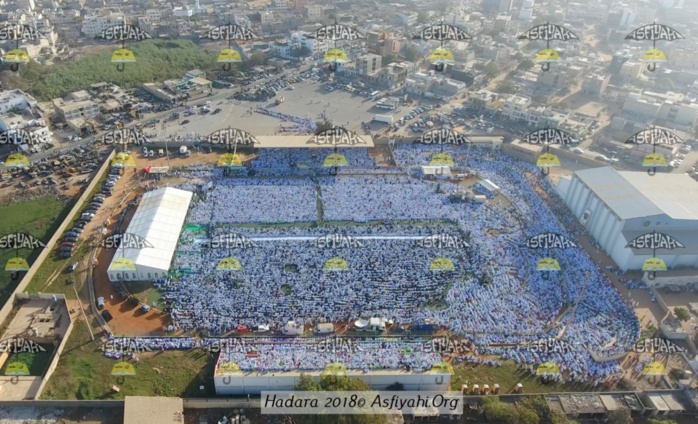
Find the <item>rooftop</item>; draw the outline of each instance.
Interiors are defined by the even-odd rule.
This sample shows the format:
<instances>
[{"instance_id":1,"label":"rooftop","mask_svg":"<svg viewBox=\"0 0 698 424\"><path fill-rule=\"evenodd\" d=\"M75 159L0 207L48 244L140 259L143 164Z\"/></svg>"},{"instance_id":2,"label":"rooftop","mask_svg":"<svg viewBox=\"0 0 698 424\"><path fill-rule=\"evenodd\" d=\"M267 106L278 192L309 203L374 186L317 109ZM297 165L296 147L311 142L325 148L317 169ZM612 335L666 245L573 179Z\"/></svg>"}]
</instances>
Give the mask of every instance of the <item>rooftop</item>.
<instances>
[{"instance_id":1,"label":"rooftop","mask_svg":"<svg viewBox=\"0 0 698 424\"><path fill-rule=\"evenodd\" d=\"M616 171L613 167L596 168L576 171L575 175L585 184L617 215L622 219L628 219L660 215L664 214L675 220L698 220L698 183L687 175L659 173L651 177L645 172Z\"/></svg>"}]
</instances>

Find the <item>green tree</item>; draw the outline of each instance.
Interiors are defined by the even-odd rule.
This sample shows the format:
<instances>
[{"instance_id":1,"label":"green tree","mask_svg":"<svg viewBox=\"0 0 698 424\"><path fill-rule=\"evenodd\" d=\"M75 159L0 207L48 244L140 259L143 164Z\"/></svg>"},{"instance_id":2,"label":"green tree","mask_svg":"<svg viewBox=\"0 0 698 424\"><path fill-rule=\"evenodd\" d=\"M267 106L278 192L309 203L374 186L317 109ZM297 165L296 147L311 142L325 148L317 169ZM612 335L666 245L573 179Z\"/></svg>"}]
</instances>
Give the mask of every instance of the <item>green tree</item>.
<instances>
[{"instance_id":1,"label":"green tree","mask_svg":"<svg viewBox=\"0 0 698 424\"><path fill-rule=\"evenodd\" d=\"M538 414L534 410L521 406L515 408L518 415L517 424L539 424L541 420Z\"/></svg>"},{"instance_id":2,"label":"green tree","mask_svg":"<svg viewBox=\"0 0 698 424\"><path fill-rule=\"evenodd\" d=\"M518 64L517 69L521 70L526 71L530 69L535 65L533 61L529 58L525 58Z\"/></svg>"},{"instance_id":3,"label":"green tree","mask_svg":"<svg viewBox=\"0 0 698 424\"><path fill-rule=\"evenodd\" d=\"M302 374L296 386L296 390L317 391L370 391L370 387L364 382L357 378L351 378L344 376L322 376L319 383L306 374ZM297 422L307 424L387 424L387 415L310 415L308 416L298 416Z\"/></svg>"},{"instance_id":4,"label":"green tree","mask_svg":"<svg viewBox=\"0 0 698 424\"><path fill-rule=\"evenodd\" d=\"M420 24L424 24L428 23L429 17L427 13L423 11L419 11L417 15L417 22Z\"/></svg>"},{"instance_id":5,"label":"green tree","mask_svg":"<svg viewBox=\"0 0 698 424\"><path fill-rule=\"evenodd\" d=\"M505 94L513 94L517 92L517 87L512 83L508 81L504 81L499 84L497 88L498 92Z\"/></svg>"},{"instance_id":6,"label":"green tree","mask_svg":"<svg viewBox=\"0 0 698 424\"><path fill-rule=\"evenodd\" d=\"M488 397L482 398L481 403L485 416L488 421L505 423L508 424L517 424L517 413L516 409L513 405L502 402L497 396Z\"/></svg>"},{"instance_id":7,"label":"green tree","mask_svg":"<svg viewBox=\"0 0 698 424\"><path fill-rule=\"evenodd\" d=\"M689 320L690 319L690 315L687 309L682 307L678 307L674 309L674 314L677 318L680 321L684 322Z\"/></svg>"},{"instance_id":8,"label":"green tree","mask_svg":"<svg viewBox=\"0 0 698 424\"><path fill-rule=\"evenodd\" d=\"M500 72L499 68L496 63L492 62L491 62L486 65L485 65L484 69L485 75L489 78L493 78L497 76Z\"/></svg>"},{"instance_id":9,"label":"green tree","mask_svg":"<svg viewBox=\"0 0 698 424\"><path fill-rule=\"evenodd\" d=\"M657 419L652 418L648 419L648 424L677 424L677 422L673 420L661 420Z\"/></svg>"},{"instance_id":10,"label":"green tree","mask_svg":"<svg viewBox=\"0 0 698 424\"><path fill-rule=\"evenodd\" d=\"M308 48L306 46L302 46L299 48L294 50L293 52L293 56L296 57L308 57L312 55L312 51Z\"/></svg>"},{"instance_id":11,"label":"green tree","mask_svg":"<svg viewBox=\"0 0 698 424\"><path fill-rule=\"evenodd\" d=\"M608 413L609 424L632 424L633 422L630 412L627 410L616 410Z\"/></svg>"},{"instance_id":12,"label":"green tree","mask_svg":"<svg viewBox=\"0 0 698 424\"><path fill-rule=\"evenodd\" d=\"M419 52L417 48L411 45L406 48L405 53L405 57L408 61L415 62L419 57Z\"/></svg>"},{"instance_id":13,"label":"green tree","mask_svg":"<svg viewBox=\"0 0 698 424\"><path fill-rule=\"evenodd\" d=\"M326 121L317 121L316 124L316 134L319 134L327 130L332 129L334 124L330 121L328 120L324 120Z\"/></svg>"}]
</instances>

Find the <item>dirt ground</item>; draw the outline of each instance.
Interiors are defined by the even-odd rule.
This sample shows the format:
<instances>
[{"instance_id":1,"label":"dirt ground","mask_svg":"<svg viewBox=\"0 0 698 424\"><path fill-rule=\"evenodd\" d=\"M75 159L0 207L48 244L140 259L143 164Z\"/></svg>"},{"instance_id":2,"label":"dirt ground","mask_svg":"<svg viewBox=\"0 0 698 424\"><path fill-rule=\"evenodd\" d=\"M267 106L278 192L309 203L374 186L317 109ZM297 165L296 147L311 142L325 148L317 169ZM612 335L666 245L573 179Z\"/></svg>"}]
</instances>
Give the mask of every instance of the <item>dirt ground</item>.
<instances>
[{"instance_id":1,"label":"dirt ground","mask_svg":"<svg viewBox=\"0 0 698 424\"><path fill-rule=\"evenodd\" d=\"M216 163L219 155L193 152L190 158L170 157L169 162L166 157L158 158L144 158L131 149L136 158L136 168L125 168L124 173L115 186L113 195L106 198L105 202L91 223L87 225L83 236L97 239L100 230L106 226L106 234L110 234L118 230L116 226L119 214L135 197L146 192L146 187L155 185L159 187L177 184L181 179L169 177L159 181L144 178L143 169L148 166L160 167L165 166L176 167L201 163ZM114 250L100 248L97 255L98 263L93 272L93 279L95 287L95 297L105 297L105 307L114 318L108 323L113 334L121 336L139 336L165 332L165 328L170 324L170 318L155 307L146 313L131 305L119 294L107 276L107 269L114 255ZM137 207L127 212L120 230L125 231ZM124 282L125 289L133 294L134 285Z\"/></svg>"}]
</instances>

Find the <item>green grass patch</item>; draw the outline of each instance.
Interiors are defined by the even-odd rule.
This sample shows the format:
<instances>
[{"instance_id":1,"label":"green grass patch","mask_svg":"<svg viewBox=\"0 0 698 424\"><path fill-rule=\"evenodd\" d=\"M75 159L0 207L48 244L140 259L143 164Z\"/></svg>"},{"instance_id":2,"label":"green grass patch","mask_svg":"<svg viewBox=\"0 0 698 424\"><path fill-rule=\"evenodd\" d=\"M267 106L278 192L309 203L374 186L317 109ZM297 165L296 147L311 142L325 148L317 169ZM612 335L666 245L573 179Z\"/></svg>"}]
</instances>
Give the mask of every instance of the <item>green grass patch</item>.
<instances>
[{"instance_id":1,"label":"green grass patch","mask_svg":"<svg viewBox=\"0 0 698 424\"><path fill-rule=\"evenodd\" d=\"M451 379L451 386L453 390L460 390L463 384L467 384L470 389L477 383L481 388L487 383L491 388L496 384L500 384L500 394L513 393L517 383L522 383L524 393L576 392L595 391L593 386L577 383L567 383L563 382L543 384L542 378L529 371L527 366L523 367L518 365L512 360L502 361L502 367L472 364L459 364L454 366L454 374ZM603 388L602 384L598 388Z\"/></svg>"},{"instance_id":2,"label":"green grass patch","mask_svg":"<svg viewBox=\"0 0 698 424\"><path fill-rule=\"evenodd\" d=\"M31 376L42 376L47 369L53 353L55 349L52 344L41 344L39 345L45 349L45 352L39 351L22 351L15 353L11 353L0 371L0 375L5 375L7 367L10 363L19 362L24 363L28 368Z\"/></svg>"},{"instance_id":3,"label":"green grass patch","mask_svg":"<svg viewBox=\"0 0 698 424\"><path fill-rule=\"evenodd\" d=\"M168 79L181 78L185 72L195 68L206 70L213 68L216 63L216 56L204 50L192 41L186 40L165 41L161 40L150 40L138 43L132 43L126 47L133 52L137 60L137 64L127 64L123 72L119 72L111 61L112 53L120 47L116 44L100 52L69 63L61 63L49 66L31 62L24 66L21 73L3 76L7 85L27 91L41 101L48 101L54 98L63 97L71 92L89 88L90 85L107 80L125 88L134 88L148 82L164 81Z\"/></svg>"},{"instance_id":4,"label":"green grass patch","mask_svg":"<svg viewBox=\"0 0 698 424\"><path fill-rule=\"evenodd\" d=\"M215 363L210 354L203 350L152 352L139 355L140 362L134 364L136 376L126 376L123 383L117 382L117 377L111 375L112 367L119 361L104 357L99 339L91 342L84 322L76 322L57 367L42 395L42 399L74 400L79 399L123 399L127 396L207 397L215 395L213 376ZM118 386L121 393L112 393L111 386ZM198 390L201 385L205 386L205 391Z\"/></svg>"},{"instance_id":5,"label":"green grass patch","mask_svg":"<svg viewBox=\"0 0 698 424\"><path fill-rule=\"evenodd\" d=\"M282 284L284 285L281 285L280 289L283 294L287 296L291 295L292 291L292 287L286 284Z\"/></svg>"},{"instance_id":6,"label":"green grass patch","mask_svg":"<svg viewBox=\"0 0 698 424\"><path fill-rule=\"evenodd\" d=\"M40 199L14 203L6 205L0 207L0 236L17 232L24 232L30 234L46 243L70 210L71 205L65 205L55 198L50 197ZM5 304L21 279L24 273L20 273L20 277L14 281L9 278L9 273L4 272L5 265L10 258L19 256L28 260L30 266L42 250L19 249L19 253L13 250L0 250L0 265L4 268L0 275L0 306Z\"/></svg>"}]
</instances>

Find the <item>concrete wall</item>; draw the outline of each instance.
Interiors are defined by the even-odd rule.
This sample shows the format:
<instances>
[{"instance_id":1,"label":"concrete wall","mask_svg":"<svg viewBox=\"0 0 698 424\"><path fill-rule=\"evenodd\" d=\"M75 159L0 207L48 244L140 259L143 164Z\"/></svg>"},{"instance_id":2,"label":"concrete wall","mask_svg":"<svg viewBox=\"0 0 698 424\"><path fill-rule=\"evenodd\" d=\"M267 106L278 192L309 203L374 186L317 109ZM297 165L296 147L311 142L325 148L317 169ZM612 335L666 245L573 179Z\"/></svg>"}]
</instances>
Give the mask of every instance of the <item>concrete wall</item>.
<instances>
[{"instance_id":1,"label":"concrete wall","mask_svg":"<svg viewBox=\"0 0 698 424\"><path fill-rule=\"evenodd\" d=\"M59 362L62 351L65 347L72 331L74 326L74 321L71 321L64 337L61 341L54 354L51 362L46 372L43 377L43 379L35 394L34 399L38 399L41 395L46 385L50 379L57 366Z\"/></svg>"},{"instance_id":2,"label":"concrete wall","mask_svg":"<svg viewBox=\"0 0 698 424\"><path fill-rule=\"evenodd\" d=\"M13 301L8 301L0 310L0 325L6 320L12 310L16 294L24 291L44 261L52 252L53 247L56 245L67 228L71 223L75 214L80 211L84 203L103 175L110 167L110 162L115 154L115 149L107 159L85 190L54 234L46 245L47 247L41 251L39 255L24 276L18 285L10 298Z\"/></svg>"}]
</instances>

